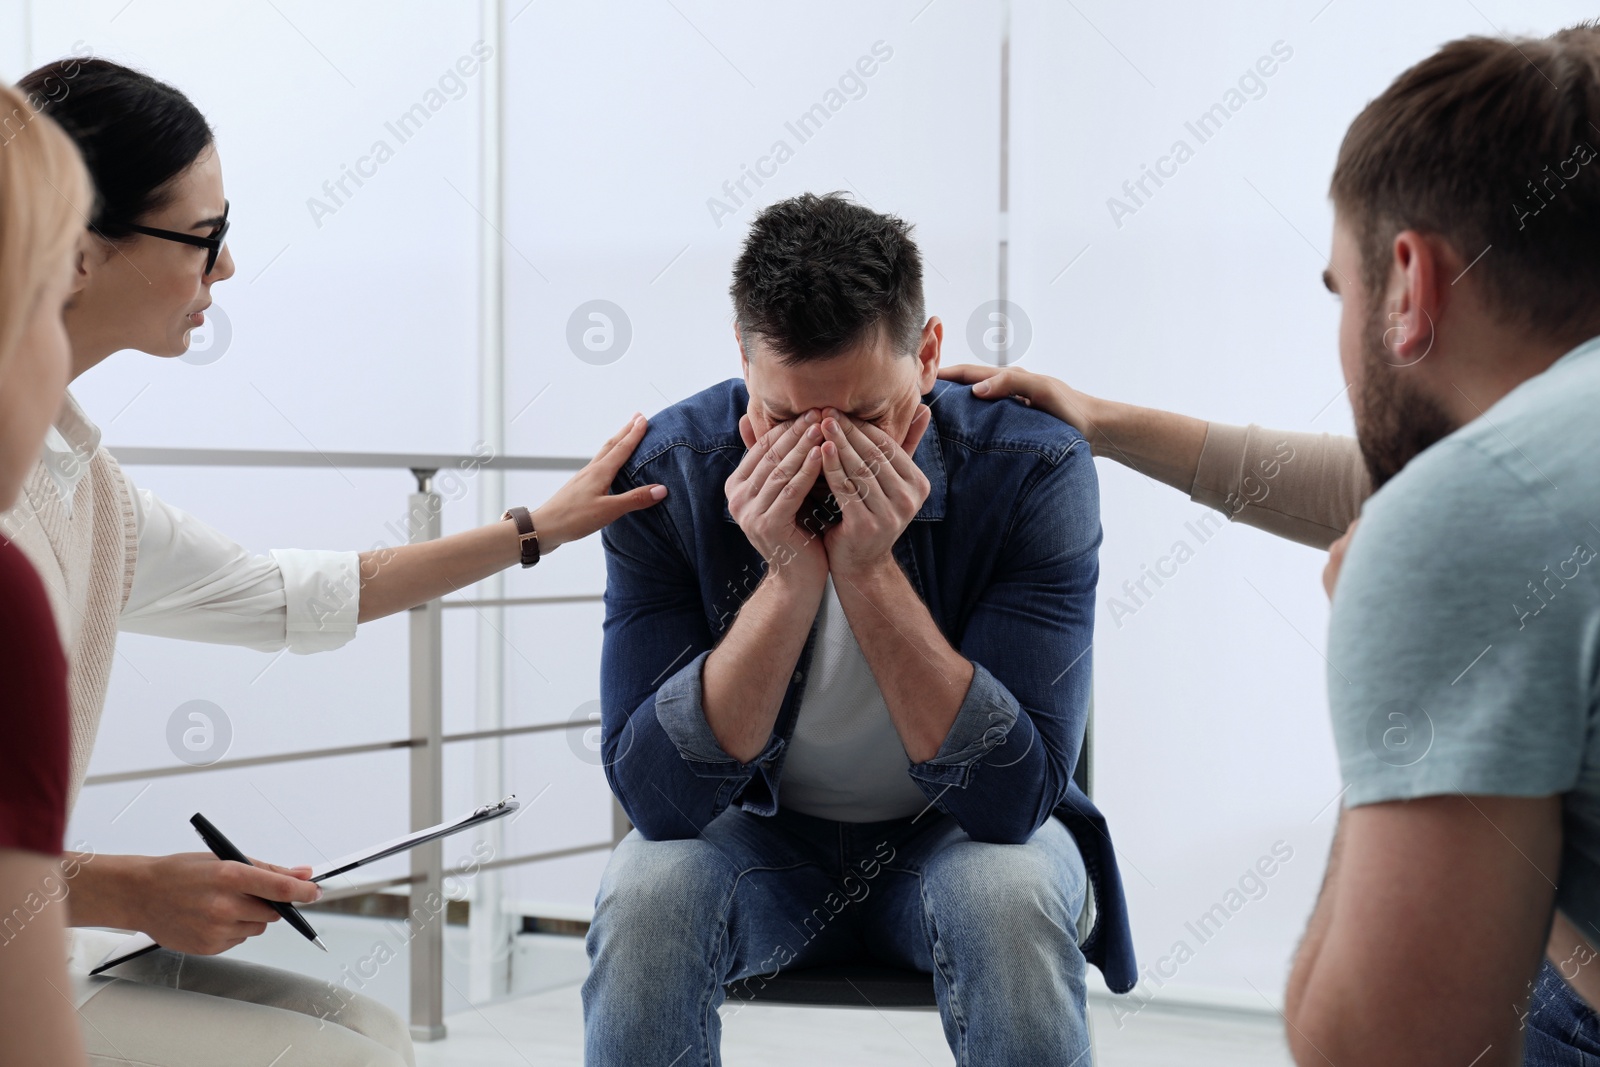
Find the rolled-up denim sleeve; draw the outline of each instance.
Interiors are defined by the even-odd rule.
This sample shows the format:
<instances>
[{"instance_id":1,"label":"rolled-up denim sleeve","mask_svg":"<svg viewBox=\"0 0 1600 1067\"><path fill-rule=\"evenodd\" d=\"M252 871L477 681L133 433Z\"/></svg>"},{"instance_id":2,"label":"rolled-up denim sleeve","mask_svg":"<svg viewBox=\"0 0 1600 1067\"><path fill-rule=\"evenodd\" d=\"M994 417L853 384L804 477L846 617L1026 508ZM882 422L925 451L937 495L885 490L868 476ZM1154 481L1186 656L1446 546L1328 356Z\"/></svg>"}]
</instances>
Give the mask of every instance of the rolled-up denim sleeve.
<instances>
[{"instance_id":1,"label":"rolled-up denim sleeve","mask_svg":"<svg viewBox=\"0 0 1600 1067\"><path fill-rule=\"evenodd\" d=\"M1020 706L1007 689L980 663L974 663L974 676L962 705L938 753L920 767L919 774L925 781L966 787L979 763L992 749L1006 742L1020 714Z\"/></svg>"},{"instance_id":2,"label":"rolled-up denim sleeve","mask_svg":"<svg viewBox=\"0 0 1600 1067\"><path fill-rule=\"evenodd\" d=\"M997 556L993 577L965 623L956 648L975 665L973 679L950 730L935 757L911 766L911 774L930 801L953 816L975 841L1024 843L1051 815L1070 786L1087 719L1098 548L1101 540L1097 480L1087 444L1079 440L1056 464L1042 466L1039 475L1021 495Z\"/></svg>"},{"instance_id":3,"label":"rolled-up denim sleeve","mask_svg":"<svg viewBox=\"0 0 1600 1067\"><path fill-rule=\"evenodd\" d=\"M784 745L783 739L774 734L764 750L748 763L742 763L725 751L717 740L706 719L702 699L702 670L710 652L700 653L693 661L662 684L655 694L655 717L683 758L695 766L696 773L751 776L760 768L770 766L772 759Z\"/></svg>"},{"instance_id":4,"label":"rolled-up denim sleeve","mask_svg":"<svg viewBox=\"0 0 1600 1067\"><path fill-rule=\"evenodd\" d=\"M760 780L770 796L776 796L773 767L784 742L775 736L753 761L741 763L721 748L706 721L702 701L701 671L715 640L703 608L696 575L672 525L672 515L664 505L622 516L602 533L607 565L606 608L601 666L602 754L608 780L621 805L641 834L652 840L691 838L736 799L753 780ZM614 488L619 493L635 487L625 474Z\"/></svg>"}]
</instances>

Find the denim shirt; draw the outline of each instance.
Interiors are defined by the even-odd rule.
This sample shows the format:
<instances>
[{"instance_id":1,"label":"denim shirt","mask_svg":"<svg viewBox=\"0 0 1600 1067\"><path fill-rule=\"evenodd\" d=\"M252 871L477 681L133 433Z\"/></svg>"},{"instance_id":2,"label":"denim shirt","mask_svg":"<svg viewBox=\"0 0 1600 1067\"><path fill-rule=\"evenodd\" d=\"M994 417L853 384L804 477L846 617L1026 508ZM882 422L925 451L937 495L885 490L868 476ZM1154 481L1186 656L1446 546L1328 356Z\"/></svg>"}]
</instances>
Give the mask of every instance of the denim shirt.
<instances>
[{"instance_id":1,"label":"denim shirt","mask_svg":"<svg viewBox=\"0 0 1600 1067\"><path fill-rule=\"evenodd\" d=\"M908 765L908 773L933 806L953 817L974 841L1024 843L1051 816L1059 817L1075 837L1093 888L1097 914L1082 950L1117 993L1133 987L1136 971L1121 881L1104 818L1071 778L1086 726L1100 529L1097 478L1087 442L1069 425L1017 402L977 400L968 388L940 380L925 398L933 417L912 458L931 483L926 501L893 547L894 556L946 639L973 664L974 676L950 731L933 759ZM603 760L610 785L635 826L650 840L691 838L732 803L761 816L778 810L783 765L809 670L817 631L815 619L764 751L743 764L721 748L704 717L702 664L763 576L765 563L729 513L724 484L746 452L737 426L749 403L744 382L732 378L658 413L613 487L618 492L657 482L670 489L662 504L621 517L603 531L607 573L601 679Z\"/></svg>"}]
</instances>

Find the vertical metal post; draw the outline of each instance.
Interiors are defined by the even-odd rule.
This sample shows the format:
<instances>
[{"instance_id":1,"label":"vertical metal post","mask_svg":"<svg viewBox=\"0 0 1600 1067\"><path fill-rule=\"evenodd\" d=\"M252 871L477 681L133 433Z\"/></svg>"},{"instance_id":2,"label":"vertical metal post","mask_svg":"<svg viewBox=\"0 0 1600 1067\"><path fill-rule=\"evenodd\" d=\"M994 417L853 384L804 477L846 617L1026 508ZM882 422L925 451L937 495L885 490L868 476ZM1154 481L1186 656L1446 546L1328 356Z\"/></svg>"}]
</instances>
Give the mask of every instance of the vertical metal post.
<instances>
[{"instance_id":1,"label":"vertical metal post","mask_svg":"<svg viewBox=\"0 0 1600 1067\"><path fill-rule=\"evenodd\" d=\"M416 743L410 750L410 813L412 830L442 822L442 620L440 601L435 600L409 610L410 734ZM447 905L442 886L442 842L436 840L410 851L413 881L410 894L410 1032L416 1041L434 1041L445 1037L443 1018L443 938ZM441 500L433 487L434 469L412 468L418 491L408 496L408 533L411 544L436 539L441 533Z\"/></svg>"},{"instance_id":2,"label":"vertical metal post","mask_svg":"<svg viewBox=\"0 0 1600 1067\"><path fill-rule=\"evenodd\" d=\"M997 298L1000 302L1000 343L997 359L998 366L1009 364L1009 351L1013 341L1012 318L1013 311L1009 304L1009 253L1010 95L1011 0L1001 0L1001 16L999 150L999 175L997 274Z\"/></svg>"},{"instance_id":3,"label":"vertical metal post","mask_svg":"<svg viewBox=\"0 0 1600 1067\"><path fill-rule=\"evenodd\" d=\"M481 73L479 151L480 225L479 232L478 352L480 440L495 457L505 451L504 252L500 231L503 226L503 93L505 65L503 0L479 0L482 39L493 57ZM503 871L482 869L473 877L469 925L470 963L467 994L474 1004L490 1000L509 992L513 929L503 907ZM505 608L491 605L477 610L475 728L486 732L504 727L504 656ZM504 795L504 744L496 738L474 742L474 793L481 803ZM478 480L478 522L484 525L498 520L506 504L504 472L484 468ZM503 856L505 825L498 820L479 829L475 847L487 846L488 856ZM500 571L481 582L480 596L494 601L506 596L504 573Z\"/></svg>"}]
</instances>

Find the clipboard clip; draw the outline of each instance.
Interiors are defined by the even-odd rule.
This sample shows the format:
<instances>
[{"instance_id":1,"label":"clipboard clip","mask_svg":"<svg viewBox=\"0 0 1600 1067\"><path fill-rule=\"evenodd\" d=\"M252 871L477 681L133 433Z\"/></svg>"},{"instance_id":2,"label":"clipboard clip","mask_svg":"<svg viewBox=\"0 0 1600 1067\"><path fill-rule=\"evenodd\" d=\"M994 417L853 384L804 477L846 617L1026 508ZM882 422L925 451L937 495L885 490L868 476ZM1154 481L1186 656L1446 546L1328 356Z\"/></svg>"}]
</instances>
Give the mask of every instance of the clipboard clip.
<instances>
[{"instance_id":1,"label":"clipboard clip","mask_svg":"<svg viewBox=\"0 0 1600 1067\"><path fill-rule=\"evenodd\" d=\"M493 813L517 805L516 796L512 794L498 802L481 806L474 811L471 817L473 819L482 819Z\"/></svg>"}]
</instances>

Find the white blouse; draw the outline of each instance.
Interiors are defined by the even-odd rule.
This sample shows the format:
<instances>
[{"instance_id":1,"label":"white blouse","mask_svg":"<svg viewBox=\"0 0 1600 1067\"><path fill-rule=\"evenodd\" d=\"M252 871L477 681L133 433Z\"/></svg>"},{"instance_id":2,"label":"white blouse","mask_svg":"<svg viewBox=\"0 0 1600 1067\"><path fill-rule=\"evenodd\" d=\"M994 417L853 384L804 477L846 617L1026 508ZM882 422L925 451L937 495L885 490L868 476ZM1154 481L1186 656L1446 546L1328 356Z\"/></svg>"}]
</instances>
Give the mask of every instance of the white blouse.
<instances>
[{"instance_id":1,"label":"white blouse","mask_svg":"<svg viewBox=\"0 0 1600 1067\"><path fill-rule=\"evenodd\" d=\"M285 648L298 654L338 649L355 635L359 603L359 557L357 552L278 550L255 556L221 532L130 483L138 531L138 552L133 588L120 618L120 629L131 632L274 651ZM87 459L100 445L101 433L69 397L61 419L47 437L41 457L63 499L69 501L87 469Z\"/></svg>"}]
</instances>

